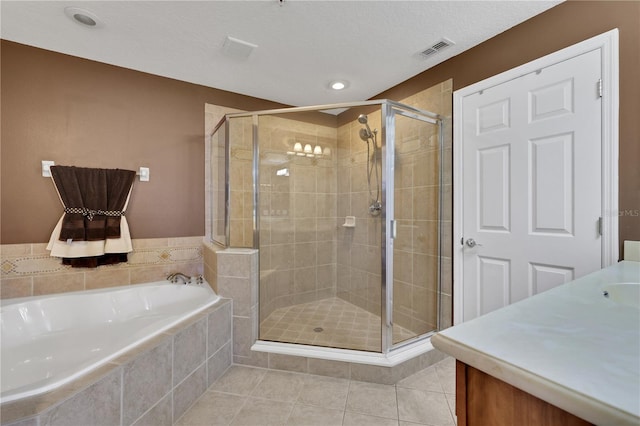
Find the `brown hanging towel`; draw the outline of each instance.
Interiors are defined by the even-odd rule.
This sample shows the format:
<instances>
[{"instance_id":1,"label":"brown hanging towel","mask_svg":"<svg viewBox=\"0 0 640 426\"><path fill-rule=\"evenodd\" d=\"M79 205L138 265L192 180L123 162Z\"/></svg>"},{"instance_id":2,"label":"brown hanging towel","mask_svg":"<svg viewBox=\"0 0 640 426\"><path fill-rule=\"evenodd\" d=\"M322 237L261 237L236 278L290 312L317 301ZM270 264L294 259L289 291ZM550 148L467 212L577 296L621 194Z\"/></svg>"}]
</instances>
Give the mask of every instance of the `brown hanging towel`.
<instances>
[{"instance_id":1,"label":"brown hanging towel","mask_svg":"<svg viewBox=\"0 0 640 426\"><path fill-rule=\"evenodd\" d=\"M64 214L58 239L70 244L81 241L104 241L121 237L121 220L136 173L132 170L83 168L70 166L51 166L51 172L54 183L64 206ZM98 256L79 256L71 258L63 258L63 263L78 266L94 267L103 264L117 263L126 260L126 253L102 253Z\"/></svg>"}]
</instances>

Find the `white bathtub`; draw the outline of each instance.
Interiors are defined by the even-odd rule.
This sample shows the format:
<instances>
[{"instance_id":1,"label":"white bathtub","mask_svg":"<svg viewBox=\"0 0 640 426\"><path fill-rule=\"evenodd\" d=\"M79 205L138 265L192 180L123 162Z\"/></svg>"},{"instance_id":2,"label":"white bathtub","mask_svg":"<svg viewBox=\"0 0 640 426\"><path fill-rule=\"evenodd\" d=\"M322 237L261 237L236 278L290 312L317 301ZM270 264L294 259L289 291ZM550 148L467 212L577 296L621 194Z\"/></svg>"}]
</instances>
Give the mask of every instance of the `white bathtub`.
<instances>
[{"instance_id":1,"label":"white bathtub","mask_svg":"<svg viewBox=\"0 0 640 426\"><path fill-rule=\"evenodd\" d=\"M0 308L1 344L1 387L0 402L4 403L39 394L56 388L104 364L137 345L155 336L216 303L221 298L210 289L209 283L184 285L172 284L165 281L153 283L79 292L5 300Z\"/></svg>"}]
</instances>

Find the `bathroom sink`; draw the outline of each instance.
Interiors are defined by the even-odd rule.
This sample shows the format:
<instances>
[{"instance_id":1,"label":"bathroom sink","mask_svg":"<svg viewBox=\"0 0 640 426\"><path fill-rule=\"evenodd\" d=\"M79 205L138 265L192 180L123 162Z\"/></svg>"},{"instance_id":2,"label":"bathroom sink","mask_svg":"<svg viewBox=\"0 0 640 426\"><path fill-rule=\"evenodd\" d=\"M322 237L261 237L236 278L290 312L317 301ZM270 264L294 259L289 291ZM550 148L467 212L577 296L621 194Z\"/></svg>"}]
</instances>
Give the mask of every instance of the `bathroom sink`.
<instances>
[{"instance_id":1,"label":"bathroom sink","mask_svg":"<svg viewBox=\"0 0 640 426\"><path fill-rule=\"evenodd\" d=\"M614 302L622 305L631 306L640 309L640 283L635 283L632 282L628 283L615 283L607 284L602 287L603 296L608 299Z\"/></svg>"}]
</instances>

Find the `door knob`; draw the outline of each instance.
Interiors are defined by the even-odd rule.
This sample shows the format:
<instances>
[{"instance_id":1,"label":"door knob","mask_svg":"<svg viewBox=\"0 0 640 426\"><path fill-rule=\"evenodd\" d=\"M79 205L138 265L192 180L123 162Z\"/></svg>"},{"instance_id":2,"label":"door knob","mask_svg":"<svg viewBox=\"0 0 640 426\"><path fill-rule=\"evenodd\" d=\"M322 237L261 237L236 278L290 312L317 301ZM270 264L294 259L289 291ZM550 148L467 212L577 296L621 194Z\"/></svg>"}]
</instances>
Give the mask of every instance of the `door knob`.
<instances>
[{"instance_id":1,"label":"door knob","mask_svg":"<svg viewBox=\"0 0 640 426\"><path fill-rule=\"evenodd\" d=\"M481 246L483 245L478 243L472 238L470 238L465 241L467 242L465 242L468 247L472 248L476 246Z\"/></svg>"}]
</instances>

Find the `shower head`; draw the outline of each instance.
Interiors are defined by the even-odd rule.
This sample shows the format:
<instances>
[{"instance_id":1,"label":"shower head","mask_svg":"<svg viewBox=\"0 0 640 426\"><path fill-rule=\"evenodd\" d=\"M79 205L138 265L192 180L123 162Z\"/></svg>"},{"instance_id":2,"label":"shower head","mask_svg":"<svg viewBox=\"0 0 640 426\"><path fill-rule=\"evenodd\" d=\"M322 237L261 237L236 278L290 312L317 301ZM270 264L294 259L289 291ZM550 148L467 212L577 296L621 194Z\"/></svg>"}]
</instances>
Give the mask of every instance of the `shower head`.
<instances>
[{"instance_id":1,"label":"shower head","mask_svg":"<svg viewBox=\"0 0 640 426\"><path fill-rule=\"evenodd\" d=\"M362 140L366 142L368 142L371 137L373 136L371 132L368 128L368 125L367 128L361 128L359 132L359 135Z\"/></svg>"},{"instance_id":2,"label":"shower head","mask_svg":"<svg viewBox=\"0 0 640 426\"><path fill-rule=\"evenodd\" d=\"M370 128L368 124L368 119L367 115L363 114L360 114L357 119L360 124L364 124L367 128L361 128L359 132L359 136L363 141L368 142L369 139L373 137L373 133Z\"/></svg>"}]
</instances>

